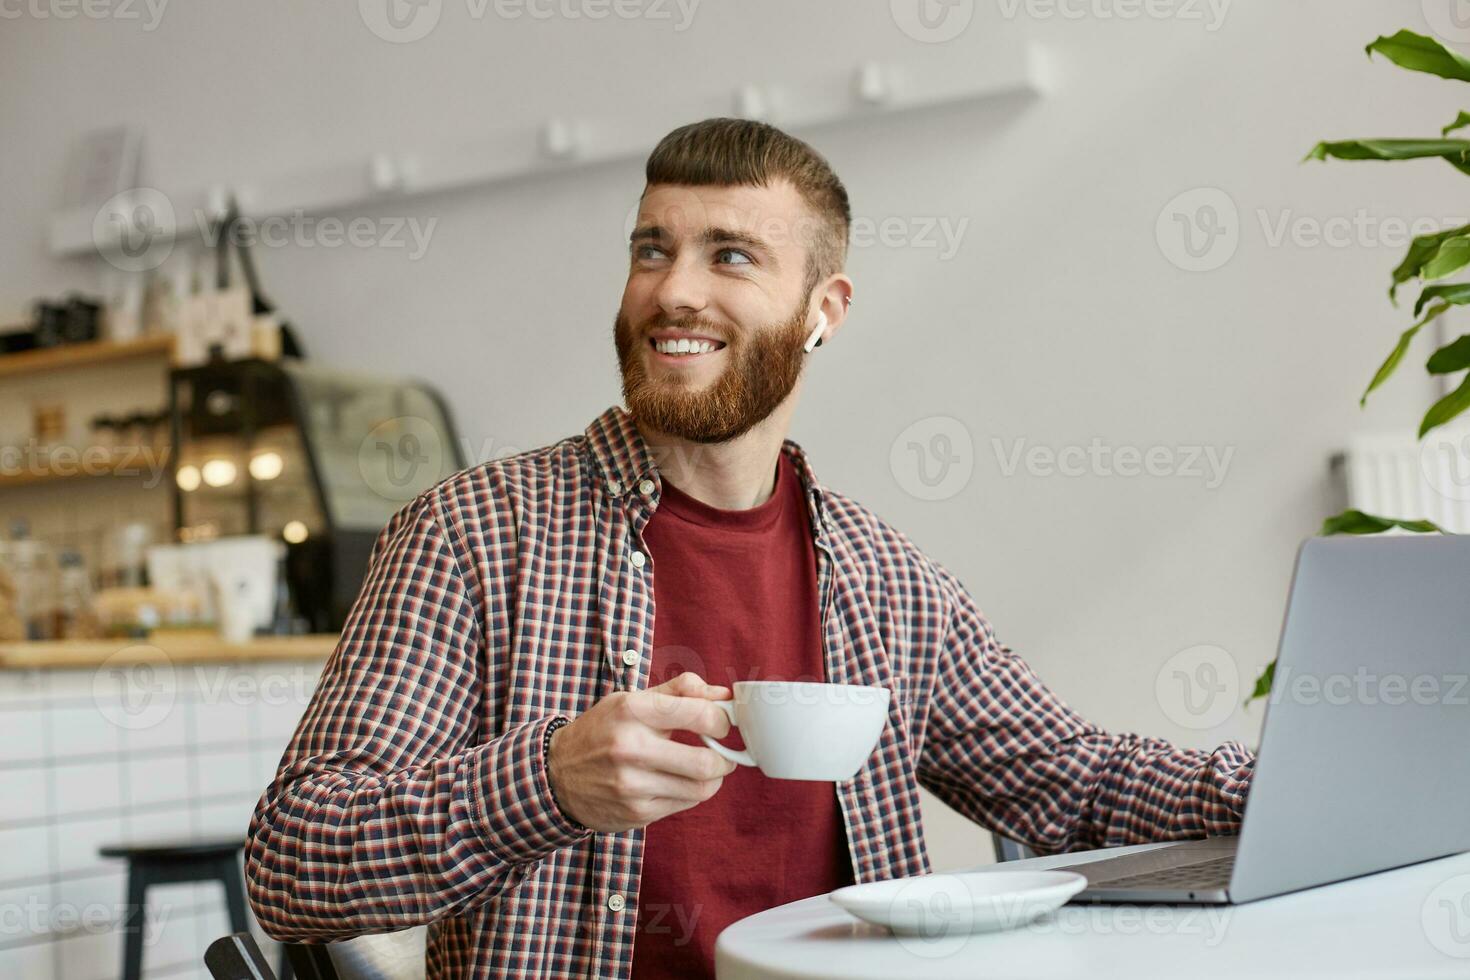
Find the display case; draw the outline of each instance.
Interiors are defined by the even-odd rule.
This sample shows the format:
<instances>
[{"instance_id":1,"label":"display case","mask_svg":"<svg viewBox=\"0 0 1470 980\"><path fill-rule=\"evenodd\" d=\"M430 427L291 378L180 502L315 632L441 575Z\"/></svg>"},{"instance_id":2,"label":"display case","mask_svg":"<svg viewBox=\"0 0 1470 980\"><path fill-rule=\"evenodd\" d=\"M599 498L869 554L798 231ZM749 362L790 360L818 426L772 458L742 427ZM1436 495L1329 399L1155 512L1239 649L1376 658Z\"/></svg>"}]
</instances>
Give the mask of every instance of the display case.
<instances>
[{"instance_id":1,"label":"display case","mask_svg":"<svg viewBox=\"0 0 1470 980\"><path fill-rule=\"evenodd\" d=\"M245 534L278 536L286 545L285 571L293 606L313 631L338 631L359 590L374 541L389 518L415 496L467 465L446 404L433 388L421 382L327 369L302 361L238 360L172 370L170 401L175 529L181 543Z\"/></svg>"}]
</instances>

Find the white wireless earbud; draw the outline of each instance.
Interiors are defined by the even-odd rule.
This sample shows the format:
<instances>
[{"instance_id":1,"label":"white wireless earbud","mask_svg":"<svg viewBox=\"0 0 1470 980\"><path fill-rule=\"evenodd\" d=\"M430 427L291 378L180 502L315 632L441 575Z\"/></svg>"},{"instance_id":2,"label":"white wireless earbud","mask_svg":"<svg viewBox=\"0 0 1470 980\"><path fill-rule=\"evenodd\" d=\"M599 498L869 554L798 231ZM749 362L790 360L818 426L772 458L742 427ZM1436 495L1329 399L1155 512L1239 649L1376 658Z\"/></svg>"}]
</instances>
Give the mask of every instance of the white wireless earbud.
<instances>
[{"instance_id":1,"label":"white wireless earbud","mask_svg":"<svg viewBox=\"0 0 1470 980\"><path fill-rule=\"evenodd\" d=\"M803 348L806 353L810 353L816 347L820 345L821 341L821 337L827 326L827 320L824 312L819 312L818 321L813 331L806 341Z\"/></svg>"}]
</instances>

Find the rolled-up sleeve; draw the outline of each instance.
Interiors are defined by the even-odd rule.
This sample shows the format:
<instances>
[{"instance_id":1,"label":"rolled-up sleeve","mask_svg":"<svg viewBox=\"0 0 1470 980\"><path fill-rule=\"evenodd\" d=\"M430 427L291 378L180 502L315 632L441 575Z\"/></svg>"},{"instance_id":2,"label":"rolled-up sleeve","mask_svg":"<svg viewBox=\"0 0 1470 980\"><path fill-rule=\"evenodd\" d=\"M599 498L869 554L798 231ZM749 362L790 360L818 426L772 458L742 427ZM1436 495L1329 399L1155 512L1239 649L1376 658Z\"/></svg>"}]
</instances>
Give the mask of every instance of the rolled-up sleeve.
<instances>
[{"instance_id":1,"label":"rolled-up sleeve","mask_svg":"<svg viewBox=\"0 0 1470 980\"><path fill-rule=\"evenodd\" d=\"M969 819L1044 853L1237 833L1256 759L1237 741L1226 742L1213 750L1184 749L1161 739L1106 732L1081 717L1043 684L1018 655L996 641L992 628L961 584L942 568L938 570L952 609L930 702L918 774L921 783Z\"/></svg>"},{"instance_id":2,"label":"rolled-up sleeve","mask_svg":"<svg viewBox=\"0 0 1470 980\"><path fill-rule=\"evenodd\" d=\"M397 513L376 540L364 586L271 784L260 798L248 827L246 846L247 894L260 925L273 939L324 941L405 928L484 903L518 882L541 858L591 832L568 821L553 799L542 755L548 717L489 734L481 706L487 652L479 611L493 589L467 583L430 491Z\"/></svg>"}]
</instances>

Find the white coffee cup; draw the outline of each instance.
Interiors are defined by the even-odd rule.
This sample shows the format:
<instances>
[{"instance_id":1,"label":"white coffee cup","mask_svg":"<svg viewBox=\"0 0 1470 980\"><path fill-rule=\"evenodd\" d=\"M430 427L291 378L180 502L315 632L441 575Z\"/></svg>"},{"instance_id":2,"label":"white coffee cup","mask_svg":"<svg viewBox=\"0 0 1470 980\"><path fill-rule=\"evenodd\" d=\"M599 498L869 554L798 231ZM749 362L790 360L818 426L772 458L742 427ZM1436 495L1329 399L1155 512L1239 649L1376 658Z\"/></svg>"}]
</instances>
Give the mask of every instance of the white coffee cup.
<instances>
[{"instance_id":1,"label":"white coffee cup","mask_svg":"<svg viewBox=\"0 0 1470 980\"><path fill-rule=\"evenodd\" d=\"M842 781L852 778L863 766L878 743L886 721L891 692L886 687L785 681L747 681L733 683L734 699L714 702L729 716L732 726L739 729L746 747L743 752L729 748L702 734L704 743L731 762L760 768L766 776L779 779Z\"/></svg>"}]
</instances>

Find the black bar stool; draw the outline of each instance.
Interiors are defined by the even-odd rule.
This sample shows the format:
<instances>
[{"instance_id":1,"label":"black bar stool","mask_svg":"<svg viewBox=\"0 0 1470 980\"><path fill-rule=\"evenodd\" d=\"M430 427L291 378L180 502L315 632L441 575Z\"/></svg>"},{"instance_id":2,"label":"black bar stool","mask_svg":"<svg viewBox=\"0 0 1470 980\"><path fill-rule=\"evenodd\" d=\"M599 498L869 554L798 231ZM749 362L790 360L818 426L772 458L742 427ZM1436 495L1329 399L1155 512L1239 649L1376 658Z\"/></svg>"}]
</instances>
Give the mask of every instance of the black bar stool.
<instances>
[{"instance_id":1,"label":"black bar stool","mask_svg":"<svg viewBox=\"0 0 1470 980\"><path fill-rule=\"evenodd\" d=\"M143 942L147 891L151 886L186 882L217 881L223 886L231 929L235 933L249 932L244 885L237 856L244 846L243 837L214 839L111 844L99 848L100 857L125 859L128 863L128 890L125 935L123 980L142 980ZM280 980L290 980L292 972L283 946L281 958Z\"/></svg>"}]
</instances>

